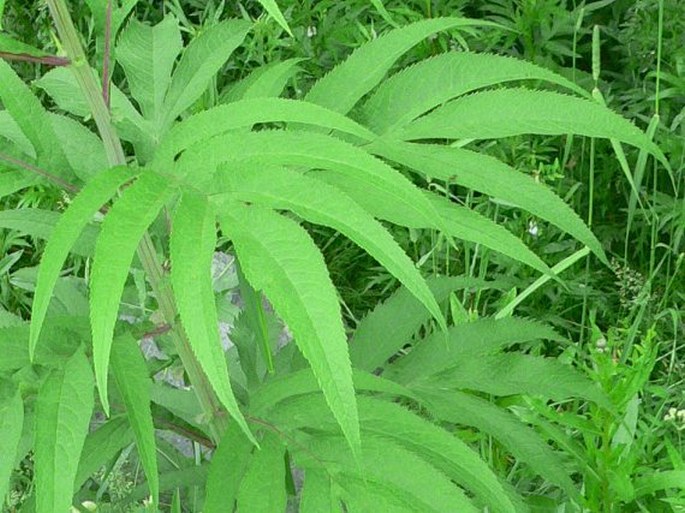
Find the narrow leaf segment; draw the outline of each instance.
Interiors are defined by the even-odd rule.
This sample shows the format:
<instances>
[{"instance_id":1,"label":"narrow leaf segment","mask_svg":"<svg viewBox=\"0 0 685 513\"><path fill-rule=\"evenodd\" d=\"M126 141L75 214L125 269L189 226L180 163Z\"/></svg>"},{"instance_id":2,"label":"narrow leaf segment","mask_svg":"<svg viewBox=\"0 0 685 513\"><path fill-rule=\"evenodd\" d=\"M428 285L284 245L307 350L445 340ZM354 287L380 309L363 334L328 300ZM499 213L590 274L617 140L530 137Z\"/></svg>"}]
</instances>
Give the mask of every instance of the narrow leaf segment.
<instances>
[{"instance_id":1,"label":"narrow leaf segment","mask_svg":"<svg viewBox=\"0 0 685 513\"><path fill-rule=\"evenodd\" d=\"M123 192L121 197L114 205L105 219L96 246L92 272L90 303L90 313L93 343L93 356L96 379L103 408L109 415L109 403L107 393L107 375L110 350L121 297L132 260L139 242L143 235L173 191L170 187L168 179L149 171L140 176L136 182Z\"/></svg>"},{"instance_id":2,"label":"narrow leaf segment","mask_svg":"<svg viewBox=\"0 0 685 513\"><path fill-rule=\"evenodd\" d=\"M220 400L253 443L257 443L244 418L231 388L225 356L222 349L218 328L218 321L211 278L211 263L216 244L216 226L215 213L211 204L202 196L190 192L184 193L175 213L170 245L170 252L172 268L171 279L181 319L194 353Z\"/></svg>"},{"instance_id":3,"label":"narrow leaf segment","mask_svg":"<svg viewBox=\"0 0 685 513\"><path fill-rule=\"evenodd\" d=\"M300 349L311 365L327 401L349 444L357 453L360 446L359 425L351 367L337 296L321 254L305 230L292 221L272 211L256 207L246 207L237 203L221 211L219 216L223 232L232 239L245 276L255 289L263 290L271 301L275 309L288 325Z\"/></svg>"}]
</instances>

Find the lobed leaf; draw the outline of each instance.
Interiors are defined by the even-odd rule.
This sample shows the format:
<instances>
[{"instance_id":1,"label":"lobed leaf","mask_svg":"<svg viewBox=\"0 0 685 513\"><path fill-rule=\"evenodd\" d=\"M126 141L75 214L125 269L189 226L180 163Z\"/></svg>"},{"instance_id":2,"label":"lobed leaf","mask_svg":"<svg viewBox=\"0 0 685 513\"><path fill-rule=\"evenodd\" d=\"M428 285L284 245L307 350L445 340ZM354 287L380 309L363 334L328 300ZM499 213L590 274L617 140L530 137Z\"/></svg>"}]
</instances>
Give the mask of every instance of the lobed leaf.
<instances>
[{"instance_id":1,"label":"lobed leaf","mask_svg":"<svg viewBox=\"0 0 685 513\"><path fill-rule=\"evenodd\" d=\"M114 340L111 357L113 373L117 387L123 400L129 422L133 431L140 460L146 476L152 502L155 506L159 504L159 482L154 425L150 408L150 382L145 361L136 342L129 333Z\"/></svg>"},{"instance_id":2,"label":"lobed leaf","mask_svg":"<svg viewBox=\"0 0 685 513\"><path fill-rule=\"evenodd\" d=\"M226 20L210 27L195 38L191 42L185 49L179 62L173 74L171 83L165 97L163 111L165 116L162 126L169 126L178 116L195 102L205 90L209 82L245 37L250 27L248 23L242 20Z\"/></svg>"},{"instance_id":3,"label":"lobed leaf","mask_svg":"<svg viewBox=\"0 0 685 513\"><path fill-rule=\"evenodd\" d=\"M4 60L0 59L0 100L28 140L34 147L40 166L51 169L54 174L62 178L68 179L72 177L69 163L62 148L59 144L57 135L54 130L47 113L38 99Z\"/></svg>"},{"instance_id":4,"label":"lobed leaf","mask_svg":"<svg viewBox=\"0 0 685 513\"><path fill-rule=\"evenodd\" d=\"M388 136L405 140L451 138L483 139L498 138L524 134L558 135L575 134L591 137L615 139L649 152L668 167L668 161L659 148L641 130L624 118L596 102L550 91L500 88L476 93L449 102Z\"/></svg>"},{"instance_id":5,"label":"lobed leaf","mask_svg":"<svg viewBox=\"0 0 685 513\"><path fill-rule=\"evenodd\" d=\"M213 387L219 399L252 442L257 443L246 422L231 388L225 356L221 344L211 274L212 260L216 244L216 223L214 208L205 198L191 192L183 193L173 218L173 226L170 243L171 279L180 316L192 349L199 363Z\"/></svg>"},{"instance_id":6,"label":"lobed leaf","mask_svg":"<svg viewBox=\"0 0 685 513\"><path fill-rule=\"evenodd\" d=\"M351 447L357 451L359 447L359 428L350 361L336 293L329 276L322 256L307 233L293 221L267 210L237 204L219 213L222 230L233 242L245 276L255 289L264 291L278 313L288 325L299 348L312 367L328 403Z\"/></svg>"},{"instance_id":7,"label":"lobed leaf","mask_svg":"<svg viewBox=\"0 0 685 513\"><path fill-rule=\"evenodd\" d=\"M398 503L409 507L408 511L444 513L475 513L479 511L460 489L442 472L415 454L396 443L381 437L367 435L363 437L361 456L357 461L340 441L340 437L326 436L315 436L306 442L307 451L299 451L295 454L297 463L305 469L305 473L311 468L325 468L344 489L347 479L377 484L392 491L392 495ZM367 492L370 496L376 498L376 494Z\"/></svg>"},{"instance_id":8,"label":"lobed leaf","mask_svg":"<svg viewBox=\"0 0 685 513\"><path fill-rule=\"evenodd\" d=\"M371 129L380 134L394 131L406 125L421 115L454 98L479 89L507 82L527 80L541 80L563 87L583 96L590 97L589 93L572 82L553 72L529 62L500 55L466 52L448 52L421 61L400 71L383 82L374 93L364 104L360 115Z\"/></svg>"},{"instance_id":9,"label":"lobed leaf","mask_svg":"<svg viewBox=\"0 0 685 513\"><path fill-rule=\"evenodd\" d=\"M434 211L438 213L438 217L427 221L426 216L417 215L416 211L393 205L393 199L383 191L371 188L357 180L349 180L348 176L338 171L316 170L309 174L343 191L368 212L381 214L382 219L400 225L417 229L437 229L448 236L477 243L523 263L546 274L551 272L548 266L524 244L521 240L493 221L468 208L449 201L432 192L424 191L425 198L429 200Z\"/></svg>"},{"instance_id":10,"label":"lobed leaf","mask_svg":"<svg viewBox=\"0 0 685 513\"><path fill-rule=\"evenodd\" d=\"M505 353L494 355L481 355L478 359L463 357L452 361L450 368L440 373L425 377L415 376L413 380L417 388L465 389L474 390L501 396L524 394L543 397L558 401L577 397L592 401L610 409L609 400L595 383L569 365L563 364L555 359L538 357L517 353Z\"/></svg>"},{"instance_id":11,"label":"lobed leaf","mask_svg":"<svg viewBox=\"0 0 685 513\"><path fill-rule=\"evenodd\" d=\"M93 397L93 376L89 362L82 350L77 350L62 368L54 370L43 383L36 399L36 419L34 452L36 499L36 513L53 513L61 511L68 511L71 506L75 478L82 449L85 441L94 404Z\"/></svg>"},{"instance_id":12,"label":"lobed leaf","mask_svg":"<svg viewBox=\"0 0 685 513\"><path fill-rule=\"evenodd\" d=\"M495 474L488 466L474 451L458 438L396 404L370 397L360 397L359 402L362 429L367 432L386 437L418 455L477 496L494 512L505 512L514 513L515 509Z\"/></svg>"},{"instance_id":13,"label":"lobed leaf","mask_svg":"<svg viewBox=\"0 0 685 513\"><path fill-rule=\"evenodd\" d=\"M90 117L90 108L86 99L82 94L79 86L73 73L65 67L58 67L47 72L39 79L33 83L45 91L55 102L59 108L77 116L85 118ZM110 87L112 123L116 126L118 135L124 140L133 142L138 145L143 144L151 144L152 138L151 134L155 131L152 123L142 117L125 94L113 84ZM142 155L137 155L140 161ZM99 84L99 79L94 78Z\"/></svg>"},{"instance_id":14,"label":"lobed leaf","mask_svg":"<svg viewBox=\"0 0 685 513\"><path fill-rule=\"evenodd\" d=\"M349 238L372 256L404 285L426 308L444 329L447 329L446 322L438 305L420 273L402 249L384 227L362 208L347 196L336 189L311 177L284 168L247 166L242 168L225 170L218 178L221 190L231 199L263 205L278 210L290 210L308 221L333 228Z\"/></svg>"},{"instance_id":15,"label":"lobed leaf","mask_svg":"<svg viewBox=\"0 0 685 513\"><path fill-rule=\"evenodd\" d=\"M546 480L559 486L575 500L582 503L580 495L560 456L553 451L535 431L523 424L507 411L483 399L458 391L442 391L434 390L429 393L425 391L421 394L429 403L429 410L442 420L452 423L472 426L492 436L505 446L515 457L528 464L535 472Z\"/></svg>"},{"instance_id":16,"label":"lobed leaf","mask_svg":"<svg viewBox=\"0 0 685 513\"><path fill-rule=\"evenodd\" d=\"M425 38L437 32L454 28L493 25L487 22L454 17L422 20L392 31L358 48L343 62L322 78L318 80L306 95L305 100L331 109L341 113L346 113L366 94L376 87L398 58Z\"/></svg>"},{"instance_id":17,"label":"lobed leaf","mask_svg":"<svg viewBox=\"0 0 685 513\"><path fill-rule=\"evenodd\" d=\"M229 103L244 99L248 99L272 97L276 97L280 96L287 83L287 81L299 71L298 64L306 59L298 58L293 58L282 61L277 61L268 63L254 70L246 77L238 81L231 84L228 90L223 93L220 98L220 103Z\"/></svg>"},{"instance_id":18,"label":"lobed leaf","mask_svg":"<svg viewBox=\"0 0 685 513\"><path fill-rule=\"evenodd\" d=\"M435 375L463 362L472 362L476 365L489 355L509 346L534 340L542 340L565 341L555 331L547 326L533 321L511 317L502 319L482 318L472 322L458 324L448 329L447 340L442 333L436 333L417 342L409 353L393 363L389 369L388 377L406 385L420 381L423 377Z\"/></svg>"},{"instance_id":19,"label":"lobed leaf","mask_svg":"<svg viewBox=\"0 0 685 513\"><path fill-rule=\"evenodd\" d=\"M80 180L87 182L101 171L108 168L109 164L102 140L85 126L68 117L50 113L49 117L62 148L65 152L70 165L74 173Z\"/></svg>"},{"instance_id":20,"label":"lobed leaf","mask_svg":"<svg viewBox=\"0 0 685 513\"><path fill-rule=\"evenodd\" d=\"M607 262L602 246L592 232L572 209L560 198L544 185L536 182L532 177L517 172L507 165L495 158L467 150L447 146L393 142L385 140L373 144L370 149L373 153L406 165L430 177L467 187L511 203L555 225L589 247L603 262Z\"/></svg>"},{"instance_id":21,"label":"lobed leaf","mask_svg":"<svg viewBox=\"0 0 685 513\"><path fill-rule=\"evenodd\" d=\"M269 166L285 165L303 167L307 169L331 169L344 176L344 192L349 193L348 187L354 190L364 191L381 199L374 205L367 205L369 211L375 217L401 223L405 221L412 223L419 219L428 226L440 225L441 219L421 190L399 172L360 148L327 135L293 131L265 131L259 132L225 135L194 147L183 154L177 164L179 174L192 176L194 186L211 192L211 181L214 172L221 163L240 163L244 161Z\"/></svg>"},{"instance_id":22,"label":"lobed leaf","mask_svg":"<svg viewBox=\"0 0 685 513\"><path fill-rule=\"evenodd\" d=\"M367 141L375 138L374 134L352 120L331 110L303 101L275 98L258 98L241 100L231 103L217 106L194 115L174 126L163 140L155 156L155 163L161 167L171 165L174 158L183 151L205 141L208 145L213 143L212 138L238 128L248 128L258 123L282 121L304 123L336 130L353 135Z\"/></svg>"},{"instance_id":23,"label":"lobed leaf","mask_svg":"<svg viewBox=\"0 0 685 513\"><path fill-rule=\"evenodd\" d=\"M150 26L139 22L135 19L131 19L127 27L121 33L117 46L117 60L124 70L132 96L137 102L146 118L153 121L156 127L162 115L162 106L170 83L173 66L183 47L181 33L177 19L168 14L163 20L154 26Z\"/></svg>"},{"instance_id":24,"label":"lobed leaf","mask_svg":"<svg viewBox=\"0 0 685 513\"><path fill-rule=\"evenodd\" d=\"M551 274L550 268L517 237L500 225L473 210L450 201L434 193L426 193L434 207L440 214L446 227L445 235L480 244L524 264L545 274Z\"/></svg>"},{"instance_id":25,"label":"lobed leaf","mask_svg":"<svg viewBox=\"0 0 685 513\"><path fill-rule=\"evenodd\" d=\"M273 409L278 407L280 403L293 397L315 393L321 391L310 368L276 377L262 384L251 397L250 406L251 412L256 415L264 415ZM361 391L373 392L407 398L420 402L419 398L408 389L394 382L364 371L353 369L353 381L356 390Z\"/></svg>"},{"instance_id":26,"label":"lobed leaf","mask_svg":"<svg viewBox=\"0 0 685 513\"><path fill-rule=\"evenodd\" d=\"M363 438L371 436L390 441L407 450L442 472L448 477L473 493L485 502L492 511L514 513L515 509L495 474L476 453L457 437L392 402L368 396L359 396L358 401L361 427ZM333 419L328 416L320 394L301 396L281 404L271 412L269 419L276 424L301 429L331 430Z\"/></svg>"},{"instance_id":27,"label":"lobed leaf","mask_svg":"<svg viewBox=\"0 0 685 513\"><path fill-rule=\"evenodd\" d=\"M96 175L73 200L55 226L54 230L46 235L49 239L44 251L38 273L32 308L31 332L29 342L29 350L32 358L53 291L61 269L68 255L70 248L75 244L84 228L90 223L94 215L116 192L120 186L135 176L136 172L131 168L121 166L108 169Z\"/></svg>"},{"instance_id":28,"label":"lobed leaf","mask_svg":"<svg viewBox=\"0 0 685 513\"><path fill-rule=\"evenodd\" d=\"M128 274L128 270L139 242L147 229L157 216L159 211L173 192L168 179L151 172L145 172L127 188L105 218L96 246L91 277L90 311L93 345L93 356L95 375L101 401L105 412L109 413L109 403L107 395L107 374L111 344L119 307L119 303Z\"/></svg>"},{"instance_id":29,"label":"lobed leaf","mask_svg":"<svg viewBox=\"0 0 685 513\"><path fill-rule=\"evenodd\" d=\"M354 367L371 372L385 365L387 360L402 348L428 319L428 312L407 289L401 288L390 298L378 306L359 323L350 343L350 356ZM474 278L442 278L432 277L426 280L438 303L445 301L453 290L473 287L486 288L490 286L489 282Z\"/></svg>"}]
</instances>

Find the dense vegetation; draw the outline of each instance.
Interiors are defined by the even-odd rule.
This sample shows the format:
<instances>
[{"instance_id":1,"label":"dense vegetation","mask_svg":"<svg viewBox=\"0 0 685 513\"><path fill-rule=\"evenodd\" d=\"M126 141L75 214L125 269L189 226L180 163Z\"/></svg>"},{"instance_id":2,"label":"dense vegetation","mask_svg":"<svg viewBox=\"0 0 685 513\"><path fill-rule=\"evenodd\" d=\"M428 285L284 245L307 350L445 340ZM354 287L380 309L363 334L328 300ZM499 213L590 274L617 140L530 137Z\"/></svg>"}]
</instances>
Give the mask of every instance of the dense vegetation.
<instances>
[{"instance_id":1,"label":"dense vegetation","mask_svg":"<svg viewBox=\"0 0 685 513\"><path fill-rule=\"evenodd\" d=\"M407 0L291 1L0 0L0 498L3 512L65 513L70 511L266 512L685 512L685 178L685 3L679 0Z\"/></svg>"}]
</instances>

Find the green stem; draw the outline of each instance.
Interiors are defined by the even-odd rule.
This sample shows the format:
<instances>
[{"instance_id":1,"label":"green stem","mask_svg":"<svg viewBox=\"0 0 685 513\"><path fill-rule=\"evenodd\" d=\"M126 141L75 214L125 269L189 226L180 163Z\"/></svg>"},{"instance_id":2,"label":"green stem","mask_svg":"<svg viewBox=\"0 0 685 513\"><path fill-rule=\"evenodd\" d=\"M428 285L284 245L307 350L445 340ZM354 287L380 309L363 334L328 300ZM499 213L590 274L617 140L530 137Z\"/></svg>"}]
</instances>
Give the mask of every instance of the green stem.
<instances>
[{"instance_id":1,"label":"green stem","mask_svg":"<svg viewBox=\"0 0 685 513\"><path fill-rule=\"evenodd\" d=\"M138 248L138 255L158 302L161 313L166 323L172 326L171 336L183 364L190 378L195 392L207 418L211 436L217 444L227 425L228 418L192 351L186 335L181 325L177 320L177 309L173 293L164 277L164 273L160 264L150 235L146 232ZM110 165L126 165L126 158L119 138L111 122L110 114L96 80L94 70L90 67L78 34L70 16L65 0L47 0L60 39L72 63L70 67L89 106L104 145Z\"/></svg>"}]
</instances>

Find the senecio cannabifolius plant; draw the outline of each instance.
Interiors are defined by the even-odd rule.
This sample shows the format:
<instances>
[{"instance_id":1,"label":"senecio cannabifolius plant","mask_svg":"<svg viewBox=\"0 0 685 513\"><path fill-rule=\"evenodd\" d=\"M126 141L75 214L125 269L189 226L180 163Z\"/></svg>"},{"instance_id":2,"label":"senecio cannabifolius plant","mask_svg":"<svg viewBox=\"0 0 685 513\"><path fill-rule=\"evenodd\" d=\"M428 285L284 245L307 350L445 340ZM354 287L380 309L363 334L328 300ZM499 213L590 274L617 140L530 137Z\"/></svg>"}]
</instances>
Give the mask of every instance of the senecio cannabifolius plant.
<instances>
[{"instance_id":1,"label":"senecio cannabifolius plant","mask_svg":"<svg viewBox=\"0 0 685 513\"><path fill-rule=\"evenodd\" d=\"M472 426L495 437L518 459L572 500L583 501L557 454L536 433L509 412L473 392L497 395L532 394L558 400L574 397L605 404L603 394L573 369L554 360L502 351L512 344L560 336L535 322L509 318L448 325L440 306L455 289L475 286L463 278L424 278L380 221L412 228L437 230L449 238L474 242L549 275L551 270L515 236L487 218L414 184L398 168L438 181L461 185L516 205L568 233L604 261L602 247L581 219L548 188L496 159L449 143L530 134L576 134L628 143L665 160L646 135L565 78L532 64L504 57L463 52L446 52L391 74L395 62L412 47L437 32L477 27L486 23L462 18L430 19L399 28L361 46L297 100L281 98L284 66L261 69L237 86L229 102L190 114L212 79L251 29L245 20L224 20L206 28L185 45L176 19L169 15L154 27L126 17L136 1L126 2L108 17L105 2L88 1L101 32L117 34L115 61L126 77L127 93L113 84L101 88L63 0L47 0L65 56L55 57L8 39L4 56L21 56L56 66L35 82L58 106L50 113L8 63L0 60L0 191L4 196L38 183L55 183L73 196L63 214L28 208L0 213L2 225L48 240L36 278L31 322L0 311L0 495L4 497L14 464L33 450L36 491L25 507L38 513L67 512L86 480L133 443L146 477L147 508L158 510L161 495L188 481L204 490L201 512L285 512L295 467L305 472L297 491L300 512L427 512L527 511L526 500L456 435L450 425ZM331 227L361 246L404 286L398 293L363 320L348 344L335 291L322 256L300 221ZM117 318L131 265L140 265L150 286L155 322L176 350L192 385L191 414L156 393L132 327ZM218 231L234 246L251 336L239 359L240 374L231 373L220 339L211 267ZM161 426L160 410L215 451L210 461L170 469L159 456L155 428ZM51 301L65 281L60 274L70 251L91 259L87 311L63 312ZM294 336L294 343L273 355L260 294L264 294ZM439 327L404 357L393 357L431 317ZM92 429L96 391L107 421ZM532 81L548 86L540 91L519 86ZM185 472L180 480L162 479L170 472Z\"/></svg>"}]
</instances>

